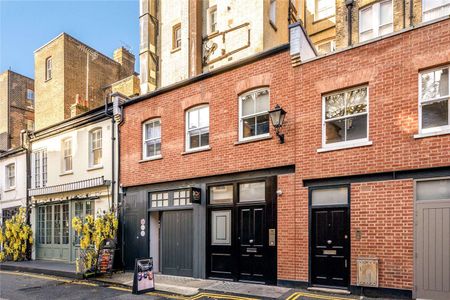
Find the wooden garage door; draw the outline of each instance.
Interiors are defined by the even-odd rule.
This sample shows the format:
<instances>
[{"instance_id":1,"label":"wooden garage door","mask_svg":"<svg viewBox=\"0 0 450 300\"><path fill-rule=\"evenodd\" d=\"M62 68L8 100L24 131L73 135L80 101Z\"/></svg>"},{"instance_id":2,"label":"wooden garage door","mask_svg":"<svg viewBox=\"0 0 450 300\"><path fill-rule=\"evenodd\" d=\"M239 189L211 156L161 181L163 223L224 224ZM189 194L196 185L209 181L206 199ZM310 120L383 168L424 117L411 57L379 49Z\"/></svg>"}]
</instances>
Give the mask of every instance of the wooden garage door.
<instances>
[{"instance_id":1,"label":"wooden garage door","mask_svg":"<svg viewBox=\"0 0 450 300\"><path fill-rule=\"evenodd\" d=\"M434 195L435 200L432 198L427 199L426 194L434 194L440 191L441 194L447 190L450 191L450 180L445 181L441 181L440 185L436 182L432 183L428 182L427 191L421 194L421 188L418 183L418 192L416 205L415 240L415 247L416 251L415 262L415 274L416 296L418 298L425 299L446 300L450 299L450 199L442 199L445 195L439 196Z\"/></svg>"},{"instance_id":2,"label":"wooden garage door","mask_svg":"<svg viewBox=\"0 0 450 300\"><path fill-rule=\"evenodd\" d=\"M160 237L161 241L162 269L163 274L193 277L193 217L192 210L182 210L180 211L166 211L162 213L161 220L161 233Z\"/></svg>"}]
</instances>

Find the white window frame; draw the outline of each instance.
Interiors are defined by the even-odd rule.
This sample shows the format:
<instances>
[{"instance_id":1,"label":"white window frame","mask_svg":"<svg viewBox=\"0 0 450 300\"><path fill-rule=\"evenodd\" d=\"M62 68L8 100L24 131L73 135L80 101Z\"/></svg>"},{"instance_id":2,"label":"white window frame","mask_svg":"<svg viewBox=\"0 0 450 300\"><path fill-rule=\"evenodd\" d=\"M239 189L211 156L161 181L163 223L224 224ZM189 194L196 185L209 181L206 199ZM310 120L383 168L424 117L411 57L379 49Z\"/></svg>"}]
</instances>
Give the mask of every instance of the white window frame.
<instances>
[{"instance_id":1,"label":"white window frame","mask_svg":"<svg viewBox=\"0 0 450 300\"><path fill-rule=\"evenodd\" d=\"M162 125L161 118L153 118L143 123L142 128L142 159L144 160L148 160L160 158L162 157ZM159 121L160 127L160 133L159 137L154 137L147 139L146 138L146 125L153 123ZM147 142L152 141L160 139L160 154L157 154L148 156L147 153Z\"/></svg>"},{"instance_id":2,"label":"white window frame","mask_svg":"<svg viewBox=\"0 0 450 300\"><path fill-rule=\"evenodd\" d=\"M422 18L423 22L426 22L438 19L449 15L445 12L445 10L446 10L450 11L450 1L447 0L447 3L445 3L442 5L436 6L429 9L425 11L424 9L426 0L422 0ZM430 12L433 11L437 11L440 10L444 10L444 11L444 12L439 12L439 16L435 17L431 17L425 20L425 15Z\"/></svg>"},{"instance_id":3,"label":"white window frame","mask_svg":"<svg viewBox=\"0 0 450 300\"><path fill-rule=\"evenodd\" d=\"M317 151L320 152L324 152L330 150L335 150L362 146L371 145L372 143L369 139L370 132L369 128L370 120L370 112L369 85L361 85L355 87L349 88L326 94L322 95L322 148ZM361 88L366 88L367 92L367 105L366 112L359 113L351 115L346 115L327 120L328 122L334 120L345 119L356 116L367 115L367 134L366 138L357 139L348 141L337 142L328 144L326 142L326 102L325 98L332 95L344 93ZM346 101L343 106L346 107Z\"/></svg>"},{"instance_id":4,"label":"white window frame","mask_svg":"<svg viewBox=\"0 0 450 300\"><path fill-rule=\"evenodd\" d=\"M101 127L99 127L93 129L89 131L89 168L93 168L100 167L103 165L103 132ZM94 164L94 151L96 150L100 150L101 156L100 161L98 164ZM100 147L96 148L94 148L94 136L98 138L97 132L100 132L99 140L100 144Z\"/></svg>"},{"instance_id":5,"label":"white window frame","mask_svg":"<svg viewBox=\"0 0 450 300\"><path fill-rule=\"evenodd\" d=\"M393 32L393 25L394 27L393 20L394 15L393 12L393 4L392 0L384 0L386 1L381 1L365 7L359 10L359 42L363 42L382 36L380 33L380 28L390 24L391 28L390 32L383 35L385 35ZM372 9L372 26L370 30L373 32L372 37L364 40L362 38L363 33L368 31L361 32L362 24L362 12L369 9ZM391 2L392 17L389 23L384 24L380 24L381 13L380 5L387 2Z\"/></svg>"},{"instance_id":6,"label":"white window frame","mask_svg":"<svg viewBox=\"0 0 450 300\"><path fill-rule=\"evenodd\" d=\"M418 90L419 99L418 104L418 122L419 134L414 136L417 138L423 137L428 135L445 134L450 133L450 65L443 66L434 68L421 71L418 75L418 83L419 81ZM449 95L441 97L423 101L422 98L422 74L438 71L439 70L447 69L449 73L448 77L449 83ZM448 115L449 121L448 119L449 124L447 125L429 128L423 129L422 126L422 108L423 104L437 102L441 101L447 99L448 103Z\"/></svg>"},{"instance_id":7,"label":"white window frame","mask_svg":"<svg viewBox=\"0 0 450 300\"><path fill-rule=\"evenodd\" d=\"M256 113L249 115L243 116L242 113L243 112L242 107L242 101L247 95L251 94L255 94L260 91L267 90L269 99L269 109L270 107L270 88L268 87L263 87L261 88L257 88L242 94L238 96L239 108L239 141L247 141L261 139L268 137L270 137L270 123L269 126L269 132L261 134L258 134L254 136L246 137L243 136L243 120L246 118L253 117L257 117L262 115L269 114L269 111L262 112ZM270 122L270 115L269 117L269 124ZM256 101L255 104L256 106Z\"/></svg>"},{"instance_id":8,"label":"white window frame","mask_svg":"<svg viewBox=\"0 0 450 300\"><path fill-rule=\"evenodd\" d=\"M45 63L45 80L48 80L52 79L52 56L50 56L46 58Z\"/></svg>"},{"instance_id":9,"label":"white window frame","mask_svg":"<svg viewBox=\"0 0 450 300\"><path fill-rule=\"evenodd\" d=\"M204 105L199 105L186 110L185 117L186 122L185 127L186 144L185 151L195 151L199 150L208 149L210 148L210 144L208 140L208 145L199 146L199 147L192 148L190 144L190 132L194 131L203 130L207 128L208 129L209 139L210 137L209 125L210 119L209 108L209 104L202 104ZM200 115L199 111L204 108L208 107L208 125L206 126L200 127L193 129L189 129L189 124L190 122L189 117L189 113L196 111L198 112L198 119L200 124Z\"/></svg>"},{"instance_id":10,"label":"white window frame","mask_svg":"<svg viewBox=\"0 0 450 300\"><path fill-rule=\"evenodd\" d=\"M209 35L213 34L219 31L217 27L218 25L217 18L217 5L215 5L207 9L207 31ZM213 26L212 20L213 22L212 17L213 13L215 13L215 27L213 31L212 24Z\"/></svg>"},{"instance_id":11,"label":"white window frame","mask_svg":"<svg viewBox=\"0 0 450 300\"><path fill-rule=\"evenodd\" d=\"M334 40L328 40L317 44L316 47L318 53L319 51L319 54L325 54L333 52L336 50L336 40L332 39ZM329 51L323 52L320 51L319 47L324 45L328 44L329 44L330 48Z\"/></svg>"},{"instance_id":12,"label":"white window frame","mask_svg":"<svg viewBox=\"0 0 450 300\"><path fill-rule=\"evenodd\" d=\"M48 175L48 162L47 149L45 148L41 148L39 149L33 150L31 162L32 168L32 187L35 188L47 187ZM36 158L38 158L39 168L39 177L36 183ZM44 161L45 158L45 163ZM45 174L45 179L44 177Z\"/></svg>"},{"instance_id":13,"label":"white window frame","mask_svg":"<svg viewBox=\"0 0 450 300\"><path fill-rule=\"evenodd\" d=\"M16 171L16 164L14 163L9 163L9 164L5 166L5 185L6 191L15 189L16 185L16 178L17 180ZM12 177L14 181L14 185L11 185L11 179ZM11 168L14 167L13 174L11 174Z\"/></svg>"},{"instance_id":14,"label":"white window frame","mask_svg":"<svg viewBox=\"0 0 450 300\"><path fill-rule=\"evenodd\" d=\"M269 11L269 20L272 24L272 25L276 26L276 22L277 8L277 4L276 0L270 0Z\"/></svg>"},{"instance_id":15,"label":"white window frame","mask_svg":"<svg viewBox=\"0 0 450 300\"><path fill-rule=\"evenodd\" d=\"M73 147L72 138L68 137L70 138L66 138L61 141L61 146L62 164L62 173L64 174L73 172ZM70 159L71 164L71 168L67 169L66 159ZM68 148L67 149L69 143L70 147Z\"/></svg>"},{"instance_id":16,"label":"white window frame","mask_svg":"<svg viewBox=\"0 0 450 300\"><path fill-rule=\"evenodd\" d=\"M336 15L336 7L335 0L328 0L328 2L332 3L332 5L334 8L334 13L327 15L319 17L318 4L318 2L321 0L314 0L314 21L326 20L327 19L332 17Z\"/></svg>"}]
</instances>

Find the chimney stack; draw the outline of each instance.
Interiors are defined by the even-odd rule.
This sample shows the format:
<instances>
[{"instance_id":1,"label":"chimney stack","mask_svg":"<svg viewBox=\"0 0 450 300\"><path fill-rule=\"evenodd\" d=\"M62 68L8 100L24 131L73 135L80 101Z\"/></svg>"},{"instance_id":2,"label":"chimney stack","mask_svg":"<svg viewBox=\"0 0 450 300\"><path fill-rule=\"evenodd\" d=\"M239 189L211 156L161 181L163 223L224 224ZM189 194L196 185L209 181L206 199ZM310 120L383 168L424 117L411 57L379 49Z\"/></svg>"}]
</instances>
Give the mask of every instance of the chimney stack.
<instances>
[{"instance_id":1,"label":"chimney stack","mask_svg":"<svg viewBox=\"0 0 450 300\"><path fill-rule=\"evenodd\" d=\"M123 47L119 47L121 48L116 49L113 54L113 59L121 65L120 75L120 79L121 79L125 78L134 74L135 58L133 54L129 51Z\"/></svg>"}]
</instances>

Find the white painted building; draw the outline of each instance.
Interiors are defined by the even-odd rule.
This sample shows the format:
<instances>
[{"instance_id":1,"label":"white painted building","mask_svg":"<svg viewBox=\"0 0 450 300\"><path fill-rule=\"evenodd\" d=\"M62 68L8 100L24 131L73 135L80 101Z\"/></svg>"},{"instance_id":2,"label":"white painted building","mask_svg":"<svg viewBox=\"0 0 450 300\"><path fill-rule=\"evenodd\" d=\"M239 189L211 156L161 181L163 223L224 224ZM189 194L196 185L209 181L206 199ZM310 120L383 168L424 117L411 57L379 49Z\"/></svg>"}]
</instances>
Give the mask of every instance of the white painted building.
<instances>
[{"instance_id":1,"label":"white painted building","mask_svg":"<svg viewBox=\"0 0 450 300\"><path fill-rule=\"evenodd\" d=\"M33 246L33 259L47 259L74 262L78 256L79 246L79 240L72 227L72 218L76 216L83 218L89 215L96 215L117 206L116 201L115 177L117 162L113 162L113 136L117 134L111 117L105 114L104 108L100 107L62 122L35 132L35 136L31 141L31 188L29 192L31 198L32 208L31 222L33 230L35 242Z\"/></svg>"},{"instance_id":2,"label":"white painted building","mask_svg":"<svg viewBox=\"0 0 450 300\"><path fill-rule=\"evenodd\" d=\"M0 154L0 209L1 215L0 224L3 224L4 220L10 218L13 214L17 212L20 207L26 207L27 178L26 157L26 151L20 148L16 149L12 149Z\"/></svg>"}]
</instances>

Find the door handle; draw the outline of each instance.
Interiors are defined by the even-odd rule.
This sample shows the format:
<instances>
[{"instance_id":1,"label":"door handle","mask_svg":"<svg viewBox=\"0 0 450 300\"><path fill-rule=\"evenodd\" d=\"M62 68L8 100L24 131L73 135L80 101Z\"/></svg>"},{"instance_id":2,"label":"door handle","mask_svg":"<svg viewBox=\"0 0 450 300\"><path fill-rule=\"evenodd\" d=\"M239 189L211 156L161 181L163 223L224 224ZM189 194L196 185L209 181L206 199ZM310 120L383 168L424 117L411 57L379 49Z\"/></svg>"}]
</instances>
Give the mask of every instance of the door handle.
<instances>
[{"instance_id":1,"label":"door handle","mask_svg":"<svg viewBox=\"0 0 450 300\"><path fill-rule=\"evenodd\" d=\"M327 243L330 244L332 243L332 240L327 240Z\"/></svg>"},{"instance_id":2,"label":"door handle","mask_svg":"<svg viewBox=\"0 0 450 300\"><path fill-rule=\"evenodd\" d=\"M254 242L253 238L252 240L251 238L249 241L250 244L253 244Z\"/></svg>"}]
</instances>

